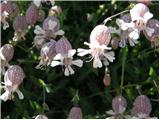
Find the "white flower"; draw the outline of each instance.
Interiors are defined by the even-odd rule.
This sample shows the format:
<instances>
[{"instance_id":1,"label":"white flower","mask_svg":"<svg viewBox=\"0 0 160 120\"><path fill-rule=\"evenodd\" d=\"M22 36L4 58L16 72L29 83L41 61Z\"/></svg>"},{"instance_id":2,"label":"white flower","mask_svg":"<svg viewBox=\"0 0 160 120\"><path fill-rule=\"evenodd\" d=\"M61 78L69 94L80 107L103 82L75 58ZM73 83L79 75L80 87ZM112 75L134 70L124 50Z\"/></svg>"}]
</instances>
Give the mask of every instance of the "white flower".
<instances>
[{"instance_id":1,"label":"white flower","mask_svg":"<svg viewBox=\"0 0 160 120\"><path fill-rule=\"evenodd\" d=\"M41 3L42 2L49 1L47 0L33 0L33 3L38 7L40 7ZM50 0L52 6L54 6L55 2L55 0Z\"/></svg>"},{"instance_id":2,"label":"white flower","mask_svg":"<svg viewBox=\"0 0 160 120\"><path fill-rule=\"evenodd\" d=\"M60 53L56 55L51 63L51 66L54 67L58 65L62 65L65 66L64 75L67 76L71 75L75 73L71 66L74 65L79 66L77 67L82 67L83 63L83 61L79 59L77 60L73 60L73 56L76 52L76 50L74 49L72 49L68 51L68 54L60 54Z\"/></svg>"},{"instance_id":3,"label":"white flower","mask_svg":"<svg viewBox=\"0 0 160 120\"><path fill-rule=\"evenodd\" d=\"M78 51L78 56L83 56L89 54L91 54L92 58L91 56L91 61L93 58L93 67L96 68L101 68L102 66L101 57L105 57L105 64L107 61L107 65L109 64L108 61L109 59L110 63L111 61L112 63L115 58L114 52L110 51L111 52L106 51L111 49L112 48L105 46L107 45L102 44L104 45L95 44L84 42L84 44L89 46L90 49L83 49L79 48Z\"/></svg>"},{"instance_id":4,"label":"white flower","mask_svg":"<svg viewBox=\"0 0 160 120\"><path fill-rule=\"evenodd\" d=\"M10 85L6 85L2 87L6 90L5 91L0 97L1 100L6 101L9 99L12 99L12 95L15 91L18 95L19 99L21 99L21 101L24 97L22 93L18 88L19 85L9 86Z\"/></svg>"}]
</instances>

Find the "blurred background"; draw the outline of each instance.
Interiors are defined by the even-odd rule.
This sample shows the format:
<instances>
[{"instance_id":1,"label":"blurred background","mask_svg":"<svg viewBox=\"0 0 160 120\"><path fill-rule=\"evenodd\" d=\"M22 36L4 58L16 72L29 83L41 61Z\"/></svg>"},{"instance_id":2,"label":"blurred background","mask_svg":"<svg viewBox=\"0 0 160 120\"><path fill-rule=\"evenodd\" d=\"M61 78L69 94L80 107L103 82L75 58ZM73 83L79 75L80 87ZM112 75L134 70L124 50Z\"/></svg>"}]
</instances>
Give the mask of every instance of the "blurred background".
<instances>
[{"instance_id":1,"label":"blurred background","mask_svg":"<svg viewBox=\"0 0 160 120\"><path fill-rule=\"evenodd\" d=\"M75 67L75 74L68 77L64 76L61 67L52 68L48 67L44 70L38 70L34 68L39 62L40 51L33 47L32 49L33 44L32 44L35 34L33 33L34 27L30 27L26 36L26 40L18 43L15 47L15 52L14 57L10 64L17 64L22 67L26 75L25 81L21 84L20 89L24 95L24 100L19 100L16 94L14 100L10 100L6 102L1 102L1 118L32 118L43 111L43 87L45 91L45 99L46 103L44 112L48 118L67 118L69 112L73 105L72 100L78 90L79 104L82 110L84 118L105 118L109 116L105 113L112 108L111 104L114 97L120 94L120 89L122 62L122 48L115 49L116 58L114 62L110 64L108 68L110 72L111 82L109 86L104 86L103 79L105 72L105 67L98 69L94 69L92 66L93 62L85 63L83 67L79 69L80 68ZM125 113L129 115L135 99L139 94L139 93L147 95L150 99L152 104L152 108L151 116L159 117L159 90L158 86L159 82L159 61L158 50L151 46L151 42L147 40L143 34L140 35L139 42L135 47L127 46L124 71L124 86L123 95L127 100L128 105ZM135 2L124 1L122 2L113 0L111 1L56 1L56 5L60 5L63 11L58 17L61 24L61 28L65 31L65 35L71 43L73 48L88 48L83 45L83 41L88 41L90 33L95 26L102 23L104 19L119 12L129 9ZM14 32L12 25L12 19L9 20L10 27L6 30L1 32L1 46L13 40ZM155 19L159 18L159 3L155 1L148 7L153 14ZM25 15L25 12L31 3L31 1L16 1L16 2L20 8L21 15ZM44 3L42 8L45 12L47 18L48 11L52 6L49 4ZM105 25L109 26L116 26L115 22L116 18L114 18ZM42 25L42 22L37 22L36 24ZM81 58L85 61L85 57ZM3 76L1 76L2 80L3 82Z\"/></svg>"}]
</instances>

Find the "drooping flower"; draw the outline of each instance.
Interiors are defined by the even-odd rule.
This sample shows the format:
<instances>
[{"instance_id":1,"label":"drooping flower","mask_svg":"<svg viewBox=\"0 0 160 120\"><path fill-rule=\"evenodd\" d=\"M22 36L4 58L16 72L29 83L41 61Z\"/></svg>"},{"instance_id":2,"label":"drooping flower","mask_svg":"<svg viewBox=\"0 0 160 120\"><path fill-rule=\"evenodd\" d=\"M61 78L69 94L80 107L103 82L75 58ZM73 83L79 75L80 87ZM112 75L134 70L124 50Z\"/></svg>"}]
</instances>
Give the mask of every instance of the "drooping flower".
<instances>
[{"instance_id":1,"label":"drooping flower","mask_svg":"<svg viewBox=\"0 0 160 120\"><path fill-rule=\"evenodd\" d=\"M151 19L148 21L146 26L150 28L154 29L154 34L153 32L152 36L148 36L146 32L147 31L143 31L144 34L146 38L150 41L151 41L152 45L157 46L159 45L159 21L155 19Z\"/></svg>"},{"instance_id":2,"label":"drooping flower","mask_svg":"<svg viewBox=\"0 0 160 120\"><path fill-rule=\"evenodd\" d=\"M4 78L4 85L3 87L5 91L0 97L1 100L6 101L9 99L11 99L12 95L12 93L16 92L18 95L19 99L23 99L24 97L22 93L19 89L19 85L23 82L23 80L25 77L25 75L22 68L20 66L16 65L11 65L6 72Z\"/></svg>"},{"instance_id":3,"label":"drooping flower","mask_svg":"<svg viewBox=\"0 0 160 120\"><path fill-rule=\"evenodd\" d=\"M142 3L146 5L150 5L152 0L137 0L138 3Z\"/></svg>"},{"instance_id":4,"label":"drooping flower","mask_svg":"<svg viewBox=\"0 0 160 120\"><path fill-rule=\"evenodd\" d=\"M1 66L0 71L3 75L5 72L5 67L10 65L8 63L13 57L14 53L14 49L12 45L10 44L6 44L4 45L0 48L0 56Z\"/></svg>"},{"instance_id":5,"label":"drooping flower","mask_svg":"<svg viewBox=\"0 0 160 120\"><path fill-rule=\"evenodd\" d=\"M69 113L68 118L69 119L83 119L83 116L82 111L80 107L72 107Z\"/></svg>"},{"instance_id":6,"label":"drooping flower","mask_svg":"<svg viewBox=\"0 0 160 120\"><path fill-rule=\"evenodd\" d=\"M149 98L145 95L142 95L138 96L135 100L133 104L134 105L131 112L132 116L142 119L143 118L148 118L150 115L152 108Z\"/></svg>"},{"instance_id":7,"label":"drooping flower","mask_svg":"<svg viewBox=\"0 0 160 120\"><path fill-rule=\"evenodd\" d=\"M131 20L131 18L130 14L126 14L122 16L121 17L120 19L116 19L116 24L120 27L117 29L114 27L109 27L110 32L112 33L116 33L118 36L117 40L119 41L119 47L123 47L122 48L126 46L128 42L130 45L131 46L133 46L131 47L136 46L134 45L138 43L137 39L139 38L130 38L129 34L135 30L132 28L128 28L128 26L126 25L130 24Z\"/></svg>"},{"instance_id":8,"label":"drooping flower","mask_svg":"<svg viewBox=\"0 0 160 120\"><path fill-rule=\"evenodd\" d=\"M79 59L75 60L73 60L73 57L76 52L76 50L74 49L72 49L72 47L70 43L67 39L66 37L62 37L61 39L57 41L56 46L56 51L57 55L56 55L51 63L51 66L54 67L58 65L61 65L65 67L64 74L66 76L67 76L71 75L75 73L71 66L74 65L80 67L82 67L83 63L83 61Z\"/></svg>"},{"instance_id":9,"label":"drooping flower","mask_svg":"<svg viewBox=\"0 0 160 120\"><path fill-rule=\"evenodd\" d=\"M26 40L25 39L25 35L27 31L28 26L26 21L26 17L24 16L16 16L13 22L13 27L15 32L14 35L13 41L18 41L22 39Z\"/></svg>"},{"instance_id":10,"label":"drooping flower","mask_svg":"<svg viewBox=\"0 0 160 120\"><path fill-rule=\"evenodd\" d=\"M114 98L113 97L112 104L112 109L114 110L111 110L107 111L107 114L112 115L114 115L109 118L122 118L127 116L123 115L123 114L125 111L127 106L127 102L125 98L121 95L119 95L117 96Z\"/></svg>"},{"instance_id":11,"label":"drooping flower","mask_svg":"<svg viewBox=\"0 0 160 120\"><path fill-rule=\"evenodd\" d=\"M149 8L145 5L141 3L139 3L135 5L130 11L131 18L131 22L129 23L125 23L122 19L118 19L117 22L122 30L127 30L129 28L133 30L129 33L129 38L135 40L137 40L139 37L140 32L144 30L144 32L145 30L148 36L152 36L153 32L154 34L154 29L147 27L146 25L149 19L150 19L154 16L152 15L154 14L150 13Z\"/></svg>"},{"instance_id":12,"label":"drooping flower","mask_svg":"<svg viewBox=\"0 0 160 120\"><path fill-rule=\"evenodd\" d=\"M38 7L42 6L41 5L41 2L47 2L48 0L33 0L33 3ZM51 4L53 7L55 3L55 0L49 0Z\"/></svg>"},{"instance_id":13,"label":"drooping flower","mask_svg":"<svg viewBox=\"0 0 160 120\"><path fill-rule=\"evenodd\" d=\"M43 114L40 114L36 116L35 119L48 119L48 117L47 116Z\"/></svg>"},{"instance_id":14,"label":"drooping flower","mask_svg":"<svg viewBox=\"0 0 160 120\"><path fill-rule=\"evenodd\" d=\"M90 43L84 42L85 45L89 46L89 50L85 49L83 49L79 48L78 51L78 56L83 56L89 54L91 55L91 61L93 58L93 67L96 68L100 68L102 67L102 63L101 60L102 59L102 57L105 62L107 66L109 64L108 59L111 63L115 59L114 54L114 52L112 51L107 51L112 49L110 48L112 47L108 47L108 45L110 41L111 37L109 29L104 25L99 25L95 27L92 31L90 35Z\"/></svg>"},{"instance_id":15,"label":"drooping flower","mask_svg":"<svg viewBox=\"0 0 160 120\"><path fill-rule=\"evenodd\" d=\"M0 3L1 13L0 17L0 21L1 21L3 25L3 29L6 30L9 26L8 21L7 23L7 19L10 17L14 17L17 16L19 12L19 8L17 4L15 3L10 2L12 1L2 1L4 2Z\"/></svg>"},{"instance_id":16,"label":"drooping flower","mask_svg":"<svg viewBox=\"0 0 160 120\"><path fill-rule=\"evenodd\" d=\"M60 30L60 25L59 21L56 17L52 16L50 16L46 18L43 23L43 28L39 27L41 26L36 25L35 28L34 32L36 35L34 39L34 41L37 41L33 43L35 43L35 45L37 44L41 45L41 43L45 43L46 41L50 39L54 39L57 35L64 35L64 31L62 30Z\"/></svg>"},{"instance_id":17,"label":"drooping flower","mask_svg":"<svg viewBox=\"0 0 160 120\"><path fill-rule=\"evenodd\" d=\"M62 11L61 7L56 5L52 7L49 11L49 15L52 16L56 16L54 15L58 16Z\"/></svg>"},{"instance_id":18,"label":"drooping flower","mask_svg":"<svg viewBox=\"0 0 160 120\"><path fill-rule=\"evenodd\" d=\"M26 13L25 17L26 15L26 21L28 24L33 26L37 21L39 16L39 12L38 8L35 4L31 4L29 8L27 9Z\"/></svg>"},{"instance_id":19,"label":"drooping flower","mask_svg":"<svg viewBox=\"0 0 160 120\"><path fill-rule=\"evenodd\" d=\"M51 62L55 56L56 54L55 45L56 47L56 41L55 40L51 40L51 41L46 43L42 46L40 54L42 54L40 56L41 58L40 63L35 67L38 69L43 67L43 66L51 64Z\"/></svg>"}]
</instances>

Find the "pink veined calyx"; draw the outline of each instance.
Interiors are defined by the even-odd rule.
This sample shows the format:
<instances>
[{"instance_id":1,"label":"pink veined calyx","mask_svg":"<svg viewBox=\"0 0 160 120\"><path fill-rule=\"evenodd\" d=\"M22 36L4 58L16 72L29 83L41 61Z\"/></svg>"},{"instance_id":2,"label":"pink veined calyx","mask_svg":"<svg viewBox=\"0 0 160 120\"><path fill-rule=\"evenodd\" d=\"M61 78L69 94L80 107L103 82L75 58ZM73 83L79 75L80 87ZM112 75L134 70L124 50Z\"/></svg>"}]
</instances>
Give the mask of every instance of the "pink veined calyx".
<instances>
[{"instance_id":1,"label":"pink veined calyx","mask_svg":"<svg viewBox=\"0 0 160 120\"><path fill-rule=\"evenodd\" d=\"M90 62L93 58L93 67L96 68L101 68L102 66L102 62L103 60L103 64L107 66L108 64L109 66L109 60L111 63L115 59L115 55L113 51L108 51L111 50L111 47L108 47L109 41L110 43L111 35L109 29L104 25L97 25L92 31L90 35L90 43L84 42L85 45L89 46L89 49L86 49L78 48L78 56L84 56L88 54L92 56L91 57Z\"/></svg>"}]
</instances>

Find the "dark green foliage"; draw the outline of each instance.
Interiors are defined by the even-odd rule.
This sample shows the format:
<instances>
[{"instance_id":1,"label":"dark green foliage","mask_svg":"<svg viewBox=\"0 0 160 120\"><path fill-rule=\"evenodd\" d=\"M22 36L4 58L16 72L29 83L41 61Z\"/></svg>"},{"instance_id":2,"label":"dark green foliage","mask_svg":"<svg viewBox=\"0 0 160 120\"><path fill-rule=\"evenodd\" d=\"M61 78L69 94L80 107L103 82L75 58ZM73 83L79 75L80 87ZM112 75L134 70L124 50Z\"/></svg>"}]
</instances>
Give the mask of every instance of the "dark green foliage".
<instances>
[{"instance_id":1,"label":"dark green foliage","mask_svg":"<svg viewBox=\"0 0 160 120\"><path fill-rule=\"evenodd\" d=\"M35 36L33 32L34 28L33 26L26 35L26 40L18 43L15 47L15 52L14 57L10 64L17 64L22 67L26 75L26 77L20 88L25 97L24 100L19 100L16 94L14 101L1 102L1 114L2 118L32 118L42 112L43 96L43 88L45 89L46 95L46 103L49 107L49 111L45 110L45 114L50 118L67 118L69 112L73 104L72 99L78 89L79 100L80 98L79 105L83 111L84 118L105 118L108 116L105 112L111 109L112 98L120 94L120 90L122 66L123 50L119 48L115 50L116 56L116 60L109 65L109 69L111 77L111 85L106 88L103 84L103 78L105 71L105 67L98 69L93 69L92 62L88 63L84 63L83 67L79 69L75 67L75 74L69 77L65 77L60 66L55 68L47 67L46 70L38 70L34 68L39 62L39 50L32 48L33 37ZM139 95L139 92L146 95L150 98L153 108L151 116L159 117L159 98L158 100L159 88L155 87L159 84L158 60L158 51L151 47L150 41L148 41L142 33L139 42L135 47L127 46L124 64L124 83L123 96L127 99L128 105L126 113L130 113L134 99ZM61 24L61 28L65 31L65 35L75 49L80 48L86 48L83 44L84 41L88 41L91 30L97 25L102 23L104 19L121 11L129 9L130 3L128 2L124 2L98 1L57 1L56 4L61 6L63 11L58 18L59 18ZM14 35L14 31L12 27L12 20L10 20L10 27L1 33L1 44L3 45L11 40ZM158 10L159 6L157 2L153 2L149 7L155 18L158 19L159 12ZM21 12L24 16L26 10L31 2L23 1L17 1ZM43 3L43 10L45 10L47 16L50 5ZM108 22L106 26L115 25L116 18L113 18L113 20ZM92 17L91 21L87 21L87 14L90 14ZM83 57L84 62L87 58ZM41 22L36 23L41 25Z\"/></svg>"}]
</instances>

